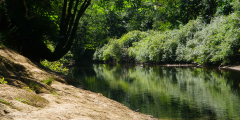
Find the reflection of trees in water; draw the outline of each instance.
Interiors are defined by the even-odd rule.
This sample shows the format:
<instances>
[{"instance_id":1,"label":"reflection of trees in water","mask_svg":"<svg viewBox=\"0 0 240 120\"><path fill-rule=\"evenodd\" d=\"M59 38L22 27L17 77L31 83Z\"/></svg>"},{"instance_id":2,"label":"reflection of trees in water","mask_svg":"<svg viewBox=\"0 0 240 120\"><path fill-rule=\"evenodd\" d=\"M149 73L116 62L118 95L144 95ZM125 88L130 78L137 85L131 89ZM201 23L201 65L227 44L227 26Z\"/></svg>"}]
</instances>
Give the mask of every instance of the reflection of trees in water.
<instances>
[{"instance_id":1,"label":"reflection of trees in water","mask_svg":"<svg viewBox=\"0 0 240 120\"><path fill-rule=\"evenodd\" d=\"M233 92L234 93L237 95L239 95L240 93L239 94L240 90L239 92L240 88L240 81L239 77L240 79L240 75L239 71L234 71L228 72L230 71L227 71L223 72L223 75L226 76L227 80L227 84L230 85Z\"/></svg>"},{"instance_id":2,"label":"reflection of trees in water","mask_svg":"<svg viewBox=\"0 0 240 120\"><path fill-rule=\"evenodd\" d=\"M149 67L143 68L136 66L110 66L101 64L99 65L94 65L92 70L89 71L84 69L80 70L76 69L76 75L81 76L82 83L93 91L100 92L105 96L115 100L124 104L133 110L140 109L140 112L153 115L154 117L163 118L186 118L184 119L193 118L201 118L205 117L211 119L218 118L231 119L239 115L240 109L238 93L239 89L238 84L240 83L234 80L239 73L229 72L222 72L215 69L191 68L159 67Z\"/></svg>"}]
</instances>

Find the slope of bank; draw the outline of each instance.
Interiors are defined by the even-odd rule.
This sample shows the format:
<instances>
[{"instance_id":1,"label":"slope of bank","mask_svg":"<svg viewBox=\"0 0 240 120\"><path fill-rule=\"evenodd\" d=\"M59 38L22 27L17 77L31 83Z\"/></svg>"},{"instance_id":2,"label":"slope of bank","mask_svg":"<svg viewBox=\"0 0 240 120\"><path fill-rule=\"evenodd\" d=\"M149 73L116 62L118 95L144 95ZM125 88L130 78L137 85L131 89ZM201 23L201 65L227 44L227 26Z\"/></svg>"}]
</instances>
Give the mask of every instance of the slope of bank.
<instances>
[{"instance_id":1,"label":"slope of bank","mask_svg":"<svg viewBox=\"0 0 240 120\"><path fill-rule=\"evenodd\" d=\"M121 119L134 119L138 120L143 119L156 119L151 116L142 114L131 110L122 104L107 98L103 96L99 93L96 93L83 89L83 86L79 85L73 86L66 83L74 83L73 79L66 76L60 75L45 68L39 64L31 62L30 60L20 55L16 52L7 48L0 47L0 82L0 104L0 119L3 120L12 120L10 119L19 120L41 119L48 120L46 119L56 120L60 119L63 120L76 119L93 120L97 119L101 120L114 119L114 120ZM51 79L55 80L49 85L43 82L52 80ZM3 83L6 81L8 83Z\"/></svg>"}]
</instances>

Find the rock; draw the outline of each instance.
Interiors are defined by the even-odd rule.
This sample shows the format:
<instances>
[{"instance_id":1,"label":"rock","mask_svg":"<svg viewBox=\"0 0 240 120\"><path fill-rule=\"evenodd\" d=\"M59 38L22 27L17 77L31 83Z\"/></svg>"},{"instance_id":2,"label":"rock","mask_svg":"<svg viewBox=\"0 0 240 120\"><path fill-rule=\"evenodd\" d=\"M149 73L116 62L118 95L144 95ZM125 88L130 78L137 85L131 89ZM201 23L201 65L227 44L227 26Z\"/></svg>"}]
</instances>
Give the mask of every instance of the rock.
<instances>
[{"instance_id":1,"label":"rock","mask_svg":"<svg viewBox=\"0 0 240 120\"><path fill-rule=\"evenodd\" d=\"M4 113L7 114L11 112L9 109L7 109L3 110Z\"/></svg>"}]
</instances>

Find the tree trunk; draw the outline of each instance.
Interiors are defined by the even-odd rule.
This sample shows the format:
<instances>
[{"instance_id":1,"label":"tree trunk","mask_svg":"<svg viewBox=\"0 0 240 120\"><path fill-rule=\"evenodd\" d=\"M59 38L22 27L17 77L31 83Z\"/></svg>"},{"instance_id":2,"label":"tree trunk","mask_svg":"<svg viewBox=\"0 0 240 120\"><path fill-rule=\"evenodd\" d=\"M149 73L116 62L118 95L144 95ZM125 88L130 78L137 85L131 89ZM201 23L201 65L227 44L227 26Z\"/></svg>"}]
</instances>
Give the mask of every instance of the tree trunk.
<instances>
[{"instance_id":1,"label":"tree trunk","mask_svg":"<svg viewBox=\"0 0 240 120\"><path fill-rule=\"evenodd\" d=\"M84 3L83 1L79 10L76 8L79 8L79 0L71 0L67 3L67 1L68 0L64 0L64 4L63 6L61 20L60 27L59 40L56 47L54 52L51 52L47 47L42 40L34 40L34 36L29 35L26 39L21 42L22 50L22 54L32 60L36 62L41 62L39 61L45 59L49 61L54 61L58 60L64 56L71 48L77 29L79 21L85 11L90 4L92 0L84 0ZM68 11L67 15L66 16L66 11ZM75 2L75 6L73 5ZM72 13L71 11L73 11L73 15ZM68 4L68 8L67 5Z\"/></svg>"}]
</instances>

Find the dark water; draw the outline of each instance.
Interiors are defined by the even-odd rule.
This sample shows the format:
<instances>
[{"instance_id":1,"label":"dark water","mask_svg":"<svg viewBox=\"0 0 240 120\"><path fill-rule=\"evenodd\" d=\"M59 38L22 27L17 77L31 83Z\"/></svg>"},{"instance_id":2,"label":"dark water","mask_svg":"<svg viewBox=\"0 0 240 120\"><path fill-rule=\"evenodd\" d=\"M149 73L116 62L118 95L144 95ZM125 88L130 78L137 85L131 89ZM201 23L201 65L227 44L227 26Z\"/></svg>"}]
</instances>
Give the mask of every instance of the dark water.
<instances>
[{"instance_id":1,"label":"dark water","mask_svg":"<svg viewBox=\"0 0 240 120\"><path fill-rule=\"evenodd\" d=\"M151 115L157 118L170 119L180 118L185 119L240 119L240 72L235 71L212 69L188 67L158 67L156 66L141 68L140 65L136 66L126 65L118 65L112 66L104 64L95 64L87 67L76 67L72 69L72 75L82 84L91 90L102 94L107 97L117 101L129 107L130 109L135 110L139 109L139 112Z\"/></svg>"}]
</instances>

